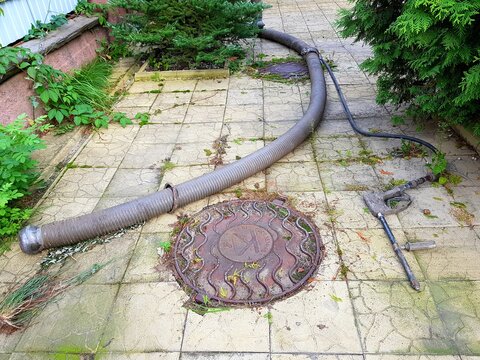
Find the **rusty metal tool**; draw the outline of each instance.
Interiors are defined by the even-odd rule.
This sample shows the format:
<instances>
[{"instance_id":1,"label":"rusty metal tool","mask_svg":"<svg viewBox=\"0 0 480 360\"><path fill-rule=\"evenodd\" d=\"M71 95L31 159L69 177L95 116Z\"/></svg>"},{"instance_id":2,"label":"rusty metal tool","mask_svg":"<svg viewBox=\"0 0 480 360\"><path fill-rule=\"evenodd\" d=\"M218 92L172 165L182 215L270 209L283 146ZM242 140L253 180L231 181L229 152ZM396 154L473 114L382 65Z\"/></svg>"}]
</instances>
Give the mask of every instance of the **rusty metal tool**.
<instances>
[{"instance_id":1,"label":"rusty metal tool","mask_svg":"<svg viewBox=\"0 0 480 360\"><path fill-rule=\"evenodd\" d=\"M436 178L430 173L429 175L410 181L405 184L384 192L371 192L364 194L363 198L367 206L373 215L379 219L389 239L394 250L406 273L411 285L416 291L420 291L420 284L416 278L402 251L402 250L386 220L384 215L399 213L408 207L411 203L411 198L405 191L416 187L427 181L432 181Z\"/></svg>"}]
</instances>

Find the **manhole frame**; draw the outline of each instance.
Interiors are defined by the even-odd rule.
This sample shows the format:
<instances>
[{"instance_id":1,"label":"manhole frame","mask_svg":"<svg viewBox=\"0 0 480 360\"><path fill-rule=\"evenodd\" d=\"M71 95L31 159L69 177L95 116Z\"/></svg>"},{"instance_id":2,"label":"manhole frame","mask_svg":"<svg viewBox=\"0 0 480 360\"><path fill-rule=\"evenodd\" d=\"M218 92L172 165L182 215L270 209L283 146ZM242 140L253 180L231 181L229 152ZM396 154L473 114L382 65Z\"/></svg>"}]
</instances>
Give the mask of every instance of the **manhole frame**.
<instances>
[{"instance_id":1,"label":"manhole frame","mask_svg":"<svg viewBox=\"0 0 480 360\"><path fill-rule=\"evenodd\" d=\"M203 296L207 296L209 301L208 307L228 306L233 307L246 307L250 306L263 305L281 300L295 295L310 284L308 280L312 278L319 269L322 262L325 258L326 254L326 248L319 230L314 221L307 215L296 209L283 198L278 198L273 200L259 199L239 199L225 200L205 207L186 217L189 219L185 223L177 222L176 227L178 231L171 239L173 243L172 251L170 253L174 276L181 287L196 303L205 305ZM242 300L227 299L220 296L212 295L193 285L190 279L181 271L179 262L176 259L180 244L180 236L182 232L189 224L195 216L214 207L229 203L254 202L256 201L271 204L277 207L289 208L290 214L296 218L300 218L311 228L315 241L316 254L310 254L314 257L309 270L304 274L300 280L287 290L264 299Z\"/></svg>"}]
</instances>

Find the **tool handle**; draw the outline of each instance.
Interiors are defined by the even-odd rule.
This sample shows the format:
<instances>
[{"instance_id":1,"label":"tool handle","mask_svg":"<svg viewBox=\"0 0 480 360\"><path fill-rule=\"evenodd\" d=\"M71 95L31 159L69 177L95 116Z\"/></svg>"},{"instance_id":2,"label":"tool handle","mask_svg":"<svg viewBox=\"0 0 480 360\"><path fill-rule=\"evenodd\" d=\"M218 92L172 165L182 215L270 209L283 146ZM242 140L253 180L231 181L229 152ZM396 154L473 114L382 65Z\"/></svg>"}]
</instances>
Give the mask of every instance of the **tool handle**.
<instances>
[{"instance_id":1,"label":"tool handle","mask_svg":"<svg viewBox=\"0 0 480 360\"><path fill-rule=\"evenodd\" d=\"M417 187L427 181L432 181L436 178L431 174L409 181L402 185L392 188L392 189L385 192L384 193L383 197L385 201L396 197L400 197L406 195L404 192L409 189L412 189Z\"/></svg>"},{"instance_id":2,"label":"tool handle","mask_svg":"<svg viewBox=\"0 0 480 360\"><path fill-rule=\"evenodd\" d=\"M431 241L413 242L408 242L401 246L401 248L406 250L409 251L426 250L436 248L436 242L432 240Z\"/></svg>"},{"instance_id":3,"label":"tool handle","mask_svg":"<svg viewBox=\"0 0 480 360\"><path fill-rule=\"evenodd\" d=\"M416 278L401 249L387 222L383 214L379 213L378 212L377 216L381 223L390 241L392 246L406 273L412 287L414 289L417 291L420 291L420 284Z\"/></svg>"}]
</instances>

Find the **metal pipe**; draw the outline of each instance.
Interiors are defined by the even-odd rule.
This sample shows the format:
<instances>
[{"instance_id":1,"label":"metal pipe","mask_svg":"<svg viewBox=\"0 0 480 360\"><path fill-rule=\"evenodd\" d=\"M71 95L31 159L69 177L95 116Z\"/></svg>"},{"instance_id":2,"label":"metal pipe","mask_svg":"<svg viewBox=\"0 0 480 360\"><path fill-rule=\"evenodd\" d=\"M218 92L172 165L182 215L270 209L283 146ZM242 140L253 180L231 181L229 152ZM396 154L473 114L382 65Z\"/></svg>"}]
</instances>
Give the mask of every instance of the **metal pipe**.
<instances>
[{"instance_id":1,"label":"metal pipe","mask_svg":"<svg viewBox=\"0 0 480 360\"><path fill-rule=\"evenodd\" d=\"M326 98L326 89L324 76L317 50L301 40L284 33L264 28L260 33L261 37L284 45L298 52L306 61L309 71L311 82L310 104L305 114L293 127L280 137L263 148L241 159L212 172L193 179L173 187L169 187L156 193L116 206L86 215L50 223L39 227L32 225L27 226L20 231L19 235L20 247L25 253L34 254L49 248L72 244L109 233L128 226L142 222L219 192L265 169L289 153L304 141L314 130L321 120L325 106Z\"/></svg>"}]
</instances>

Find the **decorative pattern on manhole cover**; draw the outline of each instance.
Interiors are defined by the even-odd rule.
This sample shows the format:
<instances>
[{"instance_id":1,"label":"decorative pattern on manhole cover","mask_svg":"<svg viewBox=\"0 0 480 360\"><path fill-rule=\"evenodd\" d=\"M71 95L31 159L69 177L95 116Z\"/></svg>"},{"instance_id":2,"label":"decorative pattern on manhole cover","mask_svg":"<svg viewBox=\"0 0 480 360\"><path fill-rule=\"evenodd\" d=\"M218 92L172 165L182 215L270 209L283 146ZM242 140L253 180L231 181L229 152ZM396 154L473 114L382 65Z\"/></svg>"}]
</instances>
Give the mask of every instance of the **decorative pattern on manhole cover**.
<instances>
[{"instance_id":1,"label":"decorative pattern on manhole cover","mask_svg":"<svg viewBox=\"0 0 480 360\"><path fill-rule=\"evenodd\" d=\"M298 212L286 206L267 201L237 200L209 206L193 216L185 225L176 237L174 251L174 264L178 277L195 292L195 297L199 302L206 297L222 303L239 304L251 304L268 302L288 295L301 288L314 273L323 257L324 246L314 224Z\"/></svg>"}]
</instances>

